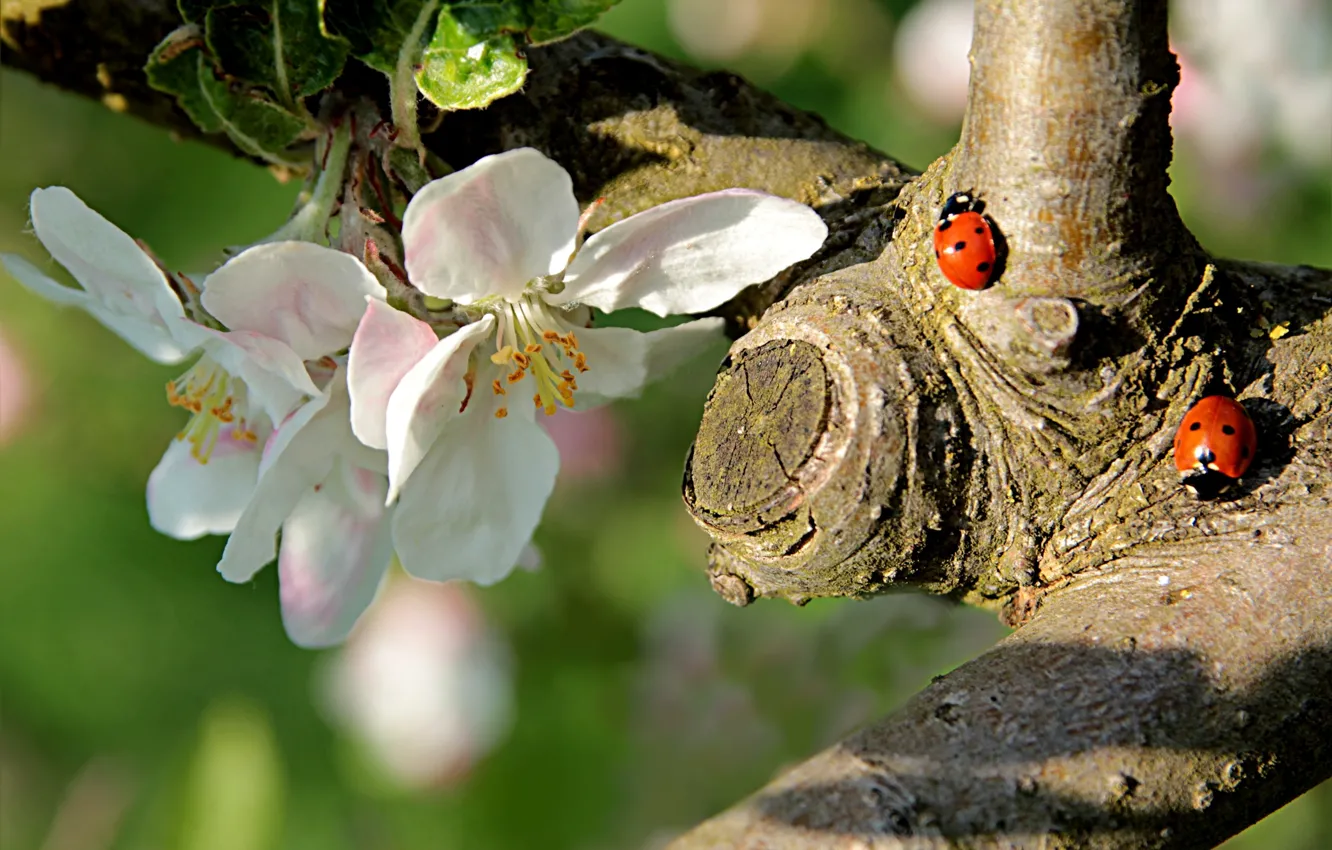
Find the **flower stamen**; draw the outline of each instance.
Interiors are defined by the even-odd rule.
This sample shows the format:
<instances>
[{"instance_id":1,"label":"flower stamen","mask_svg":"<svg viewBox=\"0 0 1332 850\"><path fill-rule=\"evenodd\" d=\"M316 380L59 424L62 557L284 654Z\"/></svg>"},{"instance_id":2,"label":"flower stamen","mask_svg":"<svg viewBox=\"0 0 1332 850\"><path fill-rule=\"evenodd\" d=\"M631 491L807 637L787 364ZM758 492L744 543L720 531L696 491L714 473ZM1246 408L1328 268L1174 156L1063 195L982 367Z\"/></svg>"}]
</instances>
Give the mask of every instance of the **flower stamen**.
<instances>
[{"instance_id":1,"label":"flower stamen","mask_svg":"<svg viewBox=\"0 0 1332 850\"><path fill-rule=\"evenodd\" d=\"M182 376L166 385L168 404L190 411L194 416L176 438L188 440L192 444L191 455L202 464L207 463L224 431L226 438L251 444L257 443L257 435L249 424L247 391L243 382L231 376L209 357L204 356Z\"/></svg>"},{"instance_id":2,"label":"flower stamen","mask_svg":"<svg viewBox=\"0 0 1332 850\"><path fill-rule=\"evenodd\" d=\"M548 309L536 296L528 295L521 301L504 305L501 315L501 326L496 340L497 350L489 359L498 366L513 366L504 379L509 384L518 383L530 374L536 385L533 405L552 416L560 403L569 408L574 406L574 394L578 388L573 369L583 373L588 370L586 355L579 350L577 337L565 322L561 311ZM497 395L505 394L500 380L496 379L491 387Z\"/></svg>"}]
</instances>

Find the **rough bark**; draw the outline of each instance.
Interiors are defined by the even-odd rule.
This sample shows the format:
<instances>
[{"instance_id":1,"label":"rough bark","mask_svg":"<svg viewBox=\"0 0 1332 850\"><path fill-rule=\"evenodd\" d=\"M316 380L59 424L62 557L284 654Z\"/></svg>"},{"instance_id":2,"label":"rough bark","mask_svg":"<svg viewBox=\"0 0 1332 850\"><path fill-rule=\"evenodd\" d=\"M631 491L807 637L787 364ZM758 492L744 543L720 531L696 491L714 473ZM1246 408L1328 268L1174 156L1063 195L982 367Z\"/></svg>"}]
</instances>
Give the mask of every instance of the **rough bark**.
<instances>
[{"instance_id":1,"label":"rough bark","mask_svg":"<svg viewBox=\"0 0 1332 850\"><path fill-rule=\"evenodd\" d=\"M1332 774L1332 510L1332 272L1210 259L1195 245L1167 193L1169 95L1179 73L1165 41L1165 2L988 1L978 3L970 106L960 145L919 176L726 74L701 74L593 34L534 51L527 90L481 113L450 115L428 143L455 166L519 144L540 147L572 170L580 198L607 197L594 228L660 201L734 184L765 189L812 204L829 220L833 234L821 255L723 308L742 336L721 370L687 466L684 497L695 518L716 538L709 571L713 586L729 600L871 594L910 585L996 608L1020 630L986 654L935 682L899 711L780 777L746 801L680 838L673 847L1205 847L1233 834ZM170 104L132 78L132 66L174 22L166 0L120 0L50 10L34 25L6 22L6 61L69 89L103 97L97 65L130 69L111 76L132 112L189 133ZM1169 453L1174 427L1194 398L1218 389L1240 396L1259 428L1263 445L1251 471L1225 500L1197 502L1177 484ZM943 198L964 188L980 194L1008 247L999 284L975 294L949 287L935 269L928 235ZM119 8L89 36L80 7ZM344 80L364 92L375 79Z\"/></svg>"}]
</instances>

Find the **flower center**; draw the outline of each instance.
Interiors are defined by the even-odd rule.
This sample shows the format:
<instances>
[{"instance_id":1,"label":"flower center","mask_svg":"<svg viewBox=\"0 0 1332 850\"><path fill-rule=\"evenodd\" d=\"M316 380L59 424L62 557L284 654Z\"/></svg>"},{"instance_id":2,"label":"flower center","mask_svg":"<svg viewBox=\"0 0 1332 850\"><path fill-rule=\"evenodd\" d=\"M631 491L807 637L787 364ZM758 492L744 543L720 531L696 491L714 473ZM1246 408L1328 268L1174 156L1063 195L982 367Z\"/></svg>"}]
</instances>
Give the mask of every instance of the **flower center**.
<instances>
[{"instance_id":1,"label":"flower center","mask_svg":"<svg viewBox=\"0 0 1332 850\"><path fill-rule=\"evenodd\" d=\"M257 435L248 423L249 412L247 391L244 382L231 376L206 354L180 377L166 384L167 397L170 404L190 411L194 414L185 428L177 435L177 439L187 439L192 445L191 453L201 464L207 463L225 427L229 439L251 444L257 443Z\"/></svg>"},{"instance_id":2,"label":"flower center","mask_svg":"<svg viewBox=\"0 0 1332 850\"><path fill-rule=\"evenodd\" d=\"M559 402L570 408L574 403L574 392L578 389L575 371L580 373L588 371L586 355L579 350L577 338L565 311L551 309L535 294L526 294L519 302L505 304L500 310L495 352L490 359L494 364L509 370L503 379L496 378L492 383L492 391L499 396L507 395L506 384L517 384L530 375L535 383L534 405L549 415L553 415ZM494 414L500 418L507 416L507 408L501 405Z\"/></svg>"}]
</instances>

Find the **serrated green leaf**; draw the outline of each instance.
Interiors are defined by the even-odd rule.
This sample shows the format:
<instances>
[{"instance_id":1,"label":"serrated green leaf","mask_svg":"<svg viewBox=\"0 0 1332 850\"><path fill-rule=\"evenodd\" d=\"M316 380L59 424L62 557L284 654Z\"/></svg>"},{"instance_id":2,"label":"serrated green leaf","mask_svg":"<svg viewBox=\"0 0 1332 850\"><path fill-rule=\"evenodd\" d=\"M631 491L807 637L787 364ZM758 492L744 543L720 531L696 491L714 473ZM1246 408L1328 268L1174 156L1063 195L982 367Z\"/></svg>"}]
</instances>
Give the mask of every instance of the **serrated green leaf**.
<instances>
[{"instance_id":1,"label":"serrated green leaf","mask_svg":"<svg viewBox=\"0 0 1332 850\"><path fill-rule=\"evenodd\" d=\"M594 23L603 14L621 0L527 0L529 25L526 35L532 44L541 44L560 39Z\"/></svg>"},{"instance_id":2,"label":"serrated green leaf","mask_svg":"<svg viewBox=\"0 0 1332 850\"><path fill-rule=\"evenodd\" d=\"M479 38L450 13L450 9L443 9L440 13L434 32L421 57L420 67L415 76L421 92L440 108L448 110L481 108L495 100L519 89L526 79L527 61L519 54L512 35L501 34L488 38Z\"/></svg>"},{"instance_id":3,"label":"serrated green leaf","mask_svg":"<svg viewBox=\"0 0 1332 850\"><path fill-rule=\"evenodd\" d=\"M261 96L256 91L234 90L231 83L217 77L206 57L200 51L198 77L203 100L216 114L221 127L238 147L247 153L274 164L290 164L282 155L283 151L298 140L306 128L306 122L277 104Z\"/></svg>"},{"instance_id":4,"label":"serrated green leaf","mask_svg":"<svg viewBox=\"0 0 1332 850\"><path fill-rule=\"evenodd\" d=\"M175 96L179 104L195 124L206 133L221 132L223 128L220 118L205 98L200 86L199 78L200 58L203 53L204 40L199 26L191 24L179 28L170 34L154 49L145 67L145 73L149 83L155 89Z\"/></svg>"},{"instance_id":5,"label":"serrated green leaf","mask_svg":"<svg viewBox=\"0 0 1332 850\"><path fill-rule=\"evenodd\" d=\"M225 132L242 151L274 164L291 164L283 156L283 151L301 138L307 127L306 121L266 98L261 90L249 88L240 83L221 78L205 46L199 25L187 24L168 35L151 54L144 71L151 86L174 96L193 121L205 132Z\"/></svg>"},{"instance_id":6,"label":"serrated green leaf","mask_svg":"<svg viewBox=\"0 0 1332 850\"><path fill-rule=\"evenodd\" d=\"M229 76L269 88L286 104L326 89L340 75L349 48L343 41L326 36L322 29L318 0L244 0L244 2L214 3L205 16L205 38L221 67ZM189 0L201 6L205 0Z\"/></svg>"},{"instance_id":7,"label":"serrated green leaf","mask_svg":"<svg viewBox=\"0 0 1332 850\"><path fill-rule=\"evenodd\" d=\"M529 21L525 0L457 0L446 5L463 30L471 34L476 42L497 37L502 34L522 34L529 28Z\"/></svg>"},{"instance_id":8,"label":"serrated green leaf","mask_svg":"<svg viewBox=\"0 0 1332 850\"><path fill-rule=\"evenodd\" d=\"M426 5L426 0L319 0L325 34L345 39L349 43L352 55L374 68L390 75L394 74L404 45Z\"/></svg>"},{"instance_id":9,"label":"serrated green leaf","mask_svg":"<svg viewBox=\"0 0 1332 850\"><path fill-rule=\"evenodd\" d=\"M177 0L177 7L183 19L187 22L202 26L206 15L210 10L218 6L230 4L234 0Z\"/></svg>"}]
</instances>

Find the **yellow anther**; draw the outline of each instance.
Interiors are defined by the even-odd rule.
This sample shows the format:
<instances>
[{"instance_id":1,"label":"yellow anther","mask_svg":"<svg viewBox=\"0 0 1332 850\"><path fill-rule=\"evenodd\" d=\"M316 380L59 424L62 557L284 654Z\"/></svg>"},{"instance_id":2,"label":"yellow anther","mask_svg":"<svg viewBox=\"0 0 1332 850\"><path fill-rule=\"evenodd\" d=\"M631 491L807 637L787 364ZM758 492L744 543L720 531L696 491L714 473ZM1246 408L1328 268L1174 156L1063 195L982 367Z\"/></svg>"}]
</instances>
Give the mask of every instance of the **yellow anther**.
<instances>
[{"instance_id":1,"label":"yellow anther","mask_svg":"<svg viewBox=\"0 0 1332 850\"><path fill-rule=\"evenodd\" d=\"M512 361L522 369L527 369L531 363L531 359L526 354L519 352L514 352L512 355Z\"/></svg>"},{"instance_id":2,"label":"yellow anther","mask_svg":"<svg viewBox=\"0 0 1332 850\"><path fill-rule=\"evenodd\" d=\"M563 342L563 340L559 334L552 330L547 330L542 333L542 338L547 342L553 343L556 342Z\"/></svg>"},{"instance_id":3,"label":"yellow anther","mask_svg":"<svg viewBox=\"0 0 1332 850\"><path fill-rule=\"evenodd\" d=\"M524 347L525 352L529 354L534 354L538 353L542 350L542 346L538 344L534 343L530 343Z\"/></svg>"},{"instance_id":4,"label":"yellow anther","mask_svg":"<svg viewBox=\"0 0 1332 850\"><path fill-rule=\"evenodd\" d=\"M507 375L507 381L510 383L515 383L521 380L526 374L524 370L520 368Z\"/></svg>"},{"instance_id":5,"label":"yellow anther","mask_svg":"<svg viewBox=\"0 0 1332 850\"><path fill-rule=\"evenodd\" d=\"M498 407L495 412L495 417L501 419L507 417L508 412L506 407Z\"/></svg>"},{"instance_id":6,"label":"yellow anther","mask_svg":"<svg viewBox=\"0 0 1332 850\"><path fill-rule=\"evenodd\" d=\"M499 379L495 379L492 383L493 392L497 395L506 395L506 391Z\"/></svg>"}]
</instances>

